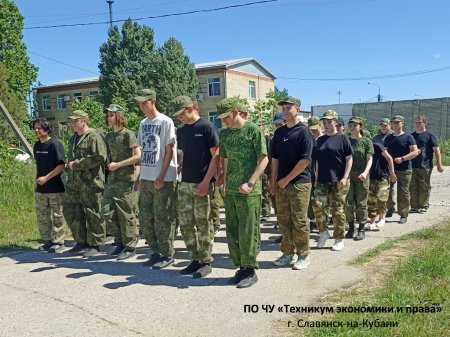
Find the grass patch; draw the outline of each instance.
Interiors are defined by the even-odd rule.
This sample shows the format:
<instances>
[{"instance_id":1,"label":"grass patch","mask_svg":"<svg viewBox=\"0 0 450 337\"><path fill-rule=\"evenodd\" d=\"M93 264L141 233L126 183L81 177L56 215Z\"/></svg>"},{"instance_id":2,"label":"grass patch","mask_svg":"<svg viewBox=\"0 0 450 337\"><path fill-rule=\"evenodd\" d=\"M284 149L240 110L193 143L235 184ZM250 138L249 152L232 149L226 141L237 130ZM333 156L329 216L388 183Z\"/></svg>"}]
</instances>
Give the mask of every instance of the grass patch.
<instances>
[{"instance_id":1,"label":"grass patch","mask_svg":"<svg viewBox=\"0 0 450 337\"><path fill-rule=\"evenodd\" d=\"M317 328L309 328L297 329L293 334L310 337L334 336L338 337L361 336L382 336L421 337L448 336L450 332L450 315L448 309L450 298L450 247L448 240L450 233L450 222L446 222L443 226L421 230L407 235L383 245L375 250L366 258L371 263L365 263L362 267L368 269L369 279L349 289L344 290L333 296L329 296L321 305L334 308L335 312L337 307L379 307L394 308L394 313L335 313L329 316L309 317L308 321L322 320L327 321L342 322L343 327ZM441 308L441 312L427 313L406 313L407 306ZM399 327L371 327L362 325L364 319L373 323L377 318L379 322L397 322ZM347 326L347 322L358 322L358 326ZM397 307L403 308L403 312L396 312Z\"/></svg>"}]
</instances>

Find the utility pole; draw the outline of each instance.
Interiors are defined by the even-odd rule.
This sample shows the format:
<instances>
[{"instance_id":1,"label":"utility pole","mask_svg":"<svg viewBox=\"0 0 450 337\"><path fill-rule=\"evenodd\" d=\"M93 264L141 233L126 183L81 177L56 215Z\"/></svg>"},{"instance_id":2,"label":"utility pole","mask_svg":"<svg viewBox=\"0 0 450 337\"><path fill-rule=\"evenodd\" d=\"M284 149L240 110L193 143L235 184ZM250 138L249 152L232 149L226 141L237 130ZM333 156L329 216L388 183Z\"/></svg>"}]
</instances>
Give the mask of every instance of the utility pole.
<instances>
[{"instance_id":1,"label":"utility pole","mask_svg":"<svg viewBox=\"0 0 450 337\"><path fill-rule=\"evenodd\" d=\"M342 91L339 90L338 92L337 90L338 98L339 96L338 101L340 105L341 102L340 98L341 98Z\"/></svg>"},{"instance_id":2,"label":"utility pole","mask_svg":"<svg viewBox=\"0 0 450 337\"><path fill-rule=\"evenodd\" d=\"M368 82L369 85L374 85L378 87L378 91L377 100L378 102L382 102L381 101L380 86L377 84L372 82Z\"/></svg>"},{"instance_id":3,"label":"utility pole","mask_svg":"<svg viewBox=\"0 0 450 337\"><path fill-rule=\"evenodd\" d=\"M113 20L112 11L112 5L114 2L114 0L107 0L106 2L108 3L109 7L110 24L110 29L112 29L112 24L113 26L112 22Z\"/></svg>"}]
</instances>

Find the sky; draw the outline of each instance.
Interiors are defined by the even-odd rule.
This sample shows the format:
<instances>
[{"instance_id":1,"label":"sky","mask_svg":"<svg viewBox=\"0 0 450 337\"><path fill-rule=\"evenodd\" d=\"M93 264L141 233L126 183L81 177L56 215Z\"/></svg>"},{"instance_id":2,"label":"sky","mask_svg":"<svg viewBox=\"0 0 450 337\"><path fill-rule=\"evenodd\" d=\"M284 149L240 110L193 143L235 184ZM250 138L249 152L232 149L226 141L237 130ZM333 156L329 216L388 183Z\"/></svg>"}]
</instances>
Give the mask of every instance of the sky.
<instances>
[{"instance_id":1,"label":"sky","mask_svg":"<svg viewBox=\"0 0 450 337\"><path fill-rule=\"evenodd\" d=\"M193 64L241 58L254 57L277 77L275 84L279 89L287 88L290 95L302 99L302 110L310 110L311 105L321 105L343 103L376 102L379 89L383 101L445 97L450 96L450 21L448 17L450 1L446 0L279 0L249 6L210 12L137 21L153 28L157 45L162 45L170 36L179 40ZM15 2L24 18L24 39L32 63L39 67L38 80L43 84L98 75L99 46L107 40L108 24L50 28L36 28L46 26L110 21L107 0L45 0L35 1L17 0ZM113 20L154 16L250 3L259 0L113 0Z\"/></svg>"}]
</instances>

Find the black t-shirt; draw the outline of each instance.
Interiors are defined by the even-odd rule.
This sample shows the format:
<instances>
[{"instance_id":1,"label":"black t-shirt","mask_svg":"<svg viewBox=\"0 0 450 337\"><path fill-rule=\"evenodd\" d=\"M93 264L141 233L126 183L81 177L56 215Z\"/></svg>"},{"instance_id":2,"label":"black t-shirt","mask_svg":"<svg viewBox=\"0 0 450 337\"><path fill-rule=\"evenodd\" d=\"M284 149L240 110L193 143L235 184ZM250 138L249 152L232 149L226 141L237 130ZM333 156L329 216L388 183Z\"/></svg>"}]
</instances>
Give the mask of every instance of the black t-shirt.
<instances>
[{"instance_id":1,"label":"black t-shirt","mask_svg":"<svg viewBox=\"0 0 450 337\"><path fill-rule=\"evenodd\" d=\"M277 129L275 132L272 145L272 158L277 159L278 161L278 170L277 181L287 176L301 159L311 160L311 157L313 145L313 138L309 129L301 123L299 123L290 128L285 125ZM290 181L291 184L298 183L304 183L311 182L311 170L309 164L299 175Z\"/></svg>"},{"instance_id":2,"label":"black t-shirt","mask_svg":"<svg viewBox=\"0 0 450 337\"><path fill-rule=\"evenodd\" d=\"M66 159L63 145L56 139L52 138L44 144L39 141L34 144L34 148L33 150L37 168L37 177L45 176L57 166L66 163ZM43 185L37 185L36 192L43 193L61 193L65 191L63 180L63 173L52 178Z\"/></svg>"},{"instance_id":3,"label":"black t-shirt","mask_svg":"<svg viewBox=\"0 0 450 337\"><path fill-rule=\"evenodd\" d=\"M195 183L200 183L204 178L207 172L212 156L210 150L211 148L219 146L219 140L216 128L208 121L202 118L201 117L198 121L191 125L186 124L177 129L177 136L179 149L183 150L182 182Z\"/></svg>"},{"instance_id":4,"label":"black t-shirt","mask_svg":"<svg viewBox=\"0 0 450 337\"><path fill-rule=\"evenodd\" d=\"M422 133L413 132L412 135L415 140L419 150L421 150L420 154L412 160L412 168L424 168L428 169L433 167L433 148L439 146L436 136L432 133L426 131Z\"/></svg>"},{"instance_id":5,"label":"black t-shirt","mask_svg":"<svg viewBox=\"0 0 450 337\"><path fill-rule=\"evenodd\" d=\"M346 157L353 154L351 145L348 136L341 134L335 134L331 136L325 135L318 138L316 148L313 157L318 163L317 181L320 183L338 182L344 177L346 162Z\"/></svg>"},{"instance_id":6,"label":"black t-shirt","mask_svg":"<svg viewBox=\"0 0 450 337\"><path fill-rule=\"evenodd\" d=\"M395 158L402 157L410 153L410 145L416 145L415 141L411 134L404 133L398 137L393 134L389 135L385 140L385 145L389 153L392 157L394 161L394 169L397 171L402 171L411 170L412 168L411 160L404 161L398 165L395 161Z\"/></svg>"},{"instance_id":7,"label":"black t-shirt","mask_svg":"<svg viewBox=\"0 0 450 337\"><path fill-rule=\"evenodd\" d=\"M370 178L374 180L381 180L385 178L389 177L389 167L388 162L384 156L381 154L387 149L380 143L373 143L374 151L373 160L370 172Z\"/></svg>"}]
</instances>

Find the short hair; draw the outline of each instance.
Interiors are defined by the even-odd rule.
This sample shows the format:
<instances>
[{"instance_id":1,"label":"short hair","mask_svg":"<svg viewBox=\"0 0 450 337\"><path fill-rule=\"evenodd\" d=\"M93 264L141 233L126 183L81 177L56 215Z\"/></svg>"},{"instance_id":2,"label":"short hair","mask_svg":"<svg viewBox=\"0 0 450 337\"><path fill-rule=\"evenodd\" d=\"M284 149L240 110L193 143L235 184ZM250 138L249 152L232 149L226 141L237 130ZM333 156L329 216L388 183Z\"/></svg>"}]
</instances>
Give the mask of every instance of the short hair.
<instances>
[{"instance_id":1,"label":"short hair","mask_svg":"<svg viewBox=\"0 0 450 337\"><path fill-rule=\"evenodd\" d=\"M115 112L114 112L116 116L116 124L121 127L126 127L128 124L127 118L122 114ZM105 113L105 124L108 128L109 125L108 120L108 115L109 114Z\"/></svg>"},{"instance_id":2,"label":"short hair","mask_svg":"<svg viewBox=\"0 0 450 337\"><path fill-rule=\"evenodd\" d=\"M428 124L428 117L425 115L421 114L419 115L414 119L419 119L425 122L425 124Z\"/></svg>"},{"instance_id":3,"label":"short hair","mask_svg":"<svg viewBox=\"0 0 450 337\"><path fill-rule=\"evenodd\" d=\"M32 124L33 130L34 128L36 123L39 123L42 129L49 134L53 131L52 130L50 123L49 123L46 118L37 118L39 119L35 119Z\"/></svg>"}]
</instances>

